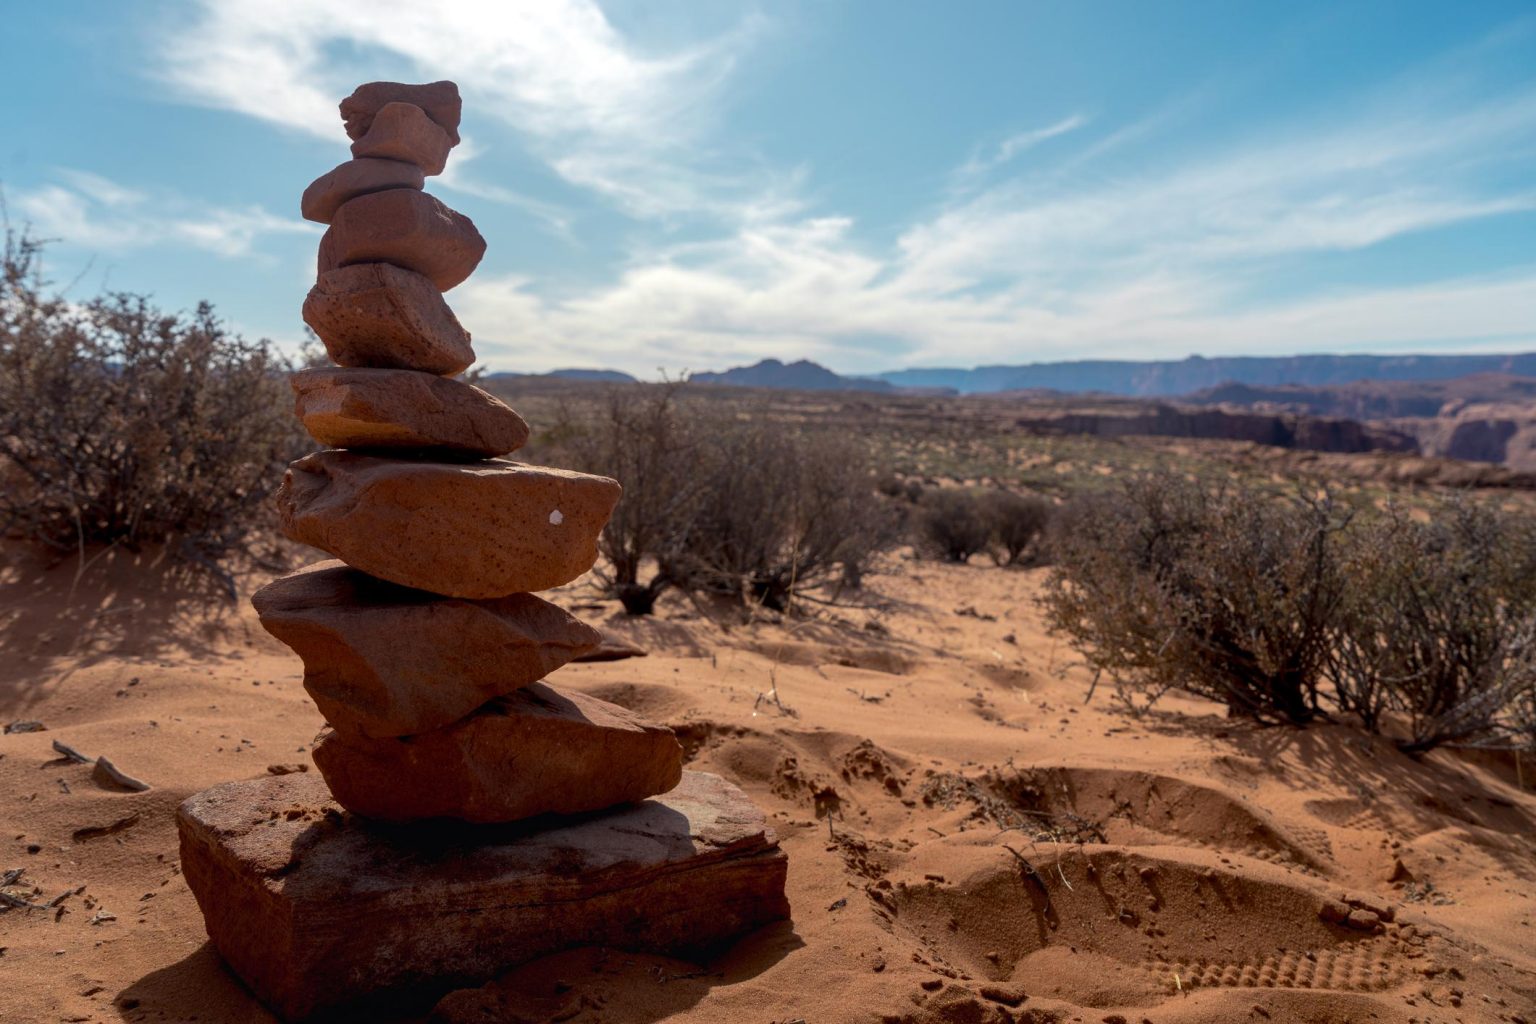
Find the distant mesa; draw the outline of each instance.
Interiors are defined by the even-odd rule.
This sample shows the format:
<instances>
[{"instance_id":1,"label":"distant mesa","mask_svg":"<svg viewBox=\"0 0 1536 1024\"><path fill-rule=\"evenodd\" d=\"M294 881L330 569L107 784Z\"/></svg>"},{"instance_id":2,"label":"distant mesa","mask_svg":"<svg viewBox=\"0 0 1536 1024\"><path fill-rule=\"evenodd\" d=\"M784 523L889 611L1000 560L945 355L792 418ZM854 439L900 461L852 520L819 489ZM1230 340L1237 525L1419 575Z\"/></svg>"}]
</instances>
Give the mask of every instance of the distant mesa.
<instances>
[{"instance_id":1,"label":"distant mesa","mask_svg":"<svg viewBox=\"0 0 1536 1024\"><path fill-rule=\"evenodd\" d=\"M581 381L611 383L637 383L637 378L622 371L607 369L566 368L551 371L544 376Z\"/></svg>"},{"instance_id":2,"label":"distant mesa","mask_svg":"<svg viewBox=\"0 0 1536 1024\"><path fill-rule=\"evenodd\" d=\"M952 388L961 394L1046 389L1069 393L1093 392L1134 397L1174 397L1229 384L1269 387L1285 385L1313 386L1343 384L1366 380L1387 381L1443 380L1467 375L1493 373L1536 377L1536 353L1470 355L1346 355L1318 354L1276 357L1191 357L1174 361L1129 361L1095 360L954 368L909 369L876 374L879 379L903 388Z\"/></svg>"},{"instance_id":3,"label":"distant mesa","mask_svg":"<svg viewBox=\"0 0 1536 1024\"><path fill-rule=\"evenodd\" d=\"M593 383L638 383L638 378L622 371L607 369L577 368L565 368L537 374L502 371L485 374L485 380L551 379Z\"/></svg>"},{"instance_id":4,"label":"distant mesa","mask_svg":"<svg viewBox=\"0 0 1536 1024\"><path fill-rule=\"evenodd\" d=\"M690 379L694 383L718 385L814 391L871 391L890 392L897 389L889 382L872 378L842 376L812 361L802 359L786 364L770 357L750 366L729 369L722 372L701 372L693 374Z\"/></svg>"}]
</instances>

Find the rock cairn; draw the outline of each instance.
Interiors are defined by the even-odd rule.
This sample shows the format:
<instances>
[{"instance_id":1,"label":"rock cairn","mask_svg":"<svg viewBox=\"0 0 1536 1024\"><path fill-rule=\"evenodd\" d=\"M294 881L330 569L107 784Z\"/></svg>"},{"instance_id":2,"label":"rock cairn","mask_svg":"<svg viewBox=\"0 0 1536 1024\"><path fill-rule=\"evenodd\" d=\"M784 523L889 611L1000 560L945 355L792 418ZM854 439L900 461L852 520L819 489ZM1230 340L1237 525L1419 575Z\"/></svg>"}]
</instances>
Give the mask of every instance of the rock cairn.
<instances>
[{"instance_id":1,"label":"rock cairn","mask_svg":"<svg viewBox=\"0 0 1536 1024\"><path fill-rule=\"evenodd\" d=\"M302 371L293 377L298 417L324 449L291 465L277 498L284 533L337 556L273 582L252 598L264 626L304 659L304 685L329 723L312 749L314 760L339 804L369 818L398 822L427 818L506 822L543 813L592 811L666 792L681 779L681 748L669 730L643 721L625 709L539 682L548 673L598 645L598 632L530 592L565 585L592 567L598 537L621 493L612 479L509 461L530 435L524 419L493 395L451 377L472 364L472 343L442 295L471 276L487 246L472 222L422 190L425 178L441 173L458 136L462 104L454 83L364 85L340 104L353 157L311 184L300 203L304 217L330 225L320 244L317 282L304 303L303 315L338 366Z\"/></svg>"},{"instance_id":2,"label":"rock cairn","mask_svg":"<svg viewBox=\"0 0 1536 1024\"><path fill-rule=\"evenodd\" d=\"M533 593L566 584L590 569L621 488L611 479L509 460L530 434L521 416L486 391L452 378L474 362L471 340L442 296L474 272L486 245L470 220L421 190L459 141L460 97L454 83L363 85L339 105L354 157L312 183L302 197L303 216L329 225L319 247L318 278L302 310L337 365L296 373L297 415L323 449L292 463L277 497L283 532L336 557L277 579L252 596L263 626L302 657L305 687L327 721L311 752L322 777L298 773L225 783L190 797L178 811L182 868L219 954L286 1021L402 995L413 1001L572 945L597 944L651 952L704 951L787 914L785 858L765 820L740 790L712 774L682 771L682 749L672 732L616 705L550 685L543 677L601 643L598 632Z\"/></svg>"}]
</instances>

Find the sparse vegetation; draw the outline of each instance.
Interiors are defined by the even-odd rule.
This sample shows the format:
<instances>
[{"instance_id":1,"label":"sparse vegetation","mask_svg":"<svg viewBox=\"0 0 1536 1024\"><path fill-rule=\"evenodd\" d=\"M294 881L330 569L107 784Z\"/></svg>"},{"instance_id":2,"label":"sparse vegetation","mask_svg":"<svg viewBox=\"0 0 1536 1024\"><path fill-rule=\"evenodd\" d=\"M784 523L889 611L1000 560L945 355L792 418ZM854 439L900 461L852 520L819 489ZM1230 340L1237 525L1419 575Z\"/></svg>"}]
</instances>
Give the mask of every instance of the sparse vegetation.
<instances>
[{"instance_id":1,"label":"sparse vegetation","mask_svg":"<svg viewBox=\"0 0 1536 1024\"><path fill-rule=\"evenodd\" d=\"M980 495L968 489L934 489L924 494L919 505L916 521L918 544L946 560L966 564L972 556L985 550L992 538L993 524Z\"/></svg>"},{"instance_id":2,"label":"sparse vegetation","mask_svg":"<svg viewBox=\"0 0 1536 1024\"><path fill-rule=\"evenodd\" d=\"M283 360L266 342L248 342L229 332L206 303L190 315L165 313L141 295L111 294L76 303L50 293L41 273L41 245L24 234L7 231L0 284L0 532L66 551L106 544L172 544L179 554L204 565L241 546L266 512L265 499L281 480L280 464L305 450L303 435L292 416Z\"/></svg>"},{"instance_id":3,"label":"sparse vegetation","mask_svg":"<svg viewBox=\"0 0 1536 1024\"><path fill-rule=\"evenodd\" d=\"M1348 715L1370 731L1389 734L1409 754L1448 744L1479 746L1531 745L1530 710L1536 685L1536 538L1524 519L1467 500L1434 506L1426 520L1393 505L1384 512L1346 510L1328 496L1209 485L1178 478L1145 476L1067 507L1053 539L1054 570L1042 600L1049 620L1132 707L1143 708L1174 688L1225 702L1231 715L1299 725L1330 714Z\"/></svg>"},{"instance_id":4,"label":"sparse vegetation","mask_svg":"<svg viewBox=\"0 0 1536 1024\"><path fill-rule=\"evenodd\" d=\"M683 398L677 386L640 386L616 388L595 418L568 411L562 417L557 444L581 469L616 476L626 491L602 539L607 588L633 614L648 614L666 587L710 593L780 611L809 590L835 583L832 598L845 586L858 586L876 558L900 541L900 517L893 502L878 492L872 461L860 442L823 432L800 431L764 417L736 417ZM654 567L649 580L640 580L643 565Z\"/></svg>"},{"instance_id":5,"label":"sparse vegetation","mask_svg":"<svg viewBox=\"0 0 1536 1024\"><path fill-rule=\"evenodd\" d=\"M1317 716L1319 687L1328 649L1328 627L1343 599L1343 583L1335 551L1344 518L1329 500L1300 497L1275 498L1253 490L1209 487L1178 478L1149 476L1132 479L1121 490L1081 501L1065 510L1052 555L1056 564L1043 599L1050 623L1067 635L1095 672L1109 675L1127 701L1153 701L1170 689L1181 688L1225 703L1231 715L1303 725Z\"/></svg>"},{"instance_id":6,"label":"sparse vegetation","mask_svg":"<svg viewBox=\"0 0 1536 1024\"><path fill-rule=\"evenodd\" d=\"M622 482L624 495L598 542L602 558L594 570L601 585L632 615L650 614L662 593L675 582L666 568L678 562L681 544L698 509L705 479L695 471L700 440L696 435L695 420L678 407L678 384L654 388L610 388L591 419L580 420L569 406L562 407L555 427L574 468L612 477ZM652 567L648 578L642 578L647 566Z\"/></svg>"},{"instance_id":7,"label":"sparse vegetation","mask_svg":"<svg viewBox=\"0 0 1536 1024\"><path fill-rule=\"evenodd\" d=\"M1521 705L1536 688L1536 536L1526 521L1464 499L1435 505L1427 521L1394 505L1354 534L1349 557L1350 601L1336 632L1332 670L1338 704L1375 732L1389 715L1399 717L1407 732L1400 745L1412 753L1445 744L1506 746L1522 732Z\"/></svg>"},{"instance_id":8,"label":"sparse vegetation","mask_svg":"<svg viewBox=\"0 0 1536 1024\"><path fill-rule=\"evenodd\" d=\"M984 508L989 524L993 560L999 565L1017 566L1038 553L1040 540L1050 522L1054 507L1050 501L1037 495L1023 495L1003 490L993 490L984 495Z\"/></svg>"}]
</instances>

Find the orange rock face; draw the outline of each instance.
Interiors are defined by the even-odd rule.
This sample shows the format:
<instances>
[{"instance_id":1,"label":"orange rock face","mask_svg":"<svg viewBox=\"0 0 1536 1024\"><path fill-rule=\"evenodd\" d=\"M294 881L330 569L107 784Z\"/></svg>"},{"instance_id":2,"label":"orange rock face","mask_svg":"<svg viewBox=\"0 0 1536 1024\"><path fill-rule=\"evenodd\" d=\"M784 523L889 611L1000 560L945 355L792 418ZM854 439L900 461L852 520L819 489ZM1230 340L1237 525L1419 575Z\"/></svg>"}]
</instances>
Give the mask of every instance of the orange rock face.
<instances>
[{"instance_id":1,"label":"orange rock face","mask_svg":"<svg viewBox=\"0 0 1536 1024\"><path fill-rule=\"evenodd\" d=\"M443 595L480 599L552 588L572 581L592 567L597 555L596 542L622 491L616 480L499 459L472 463L408 461L333 450L314 453L291 464L276 500L284 532L291 539L323 549L357 569L386 580Z\"/></svg>"},{"instance_id":2,"label":"orange rock face","mask_svg":"<svg viewBox=\"0 0 1536 1024\"><path fill-rule=\"evenodd\" d=\"M187 799L177 812L182 872L204 915L211 943L252 991L284 1020L306 1019L325 1008L336 1008L332 1019L377 1020L381 997L420 1002L467 983L485 982L517 964L580 944L709 958L733 937L790 915L784 894L787 860L763 816L738 788L709 773L686 772L680 785L666 795L595 817L545 823L544 828L381 829L341 811L314 774L290 774L221 784ZM372 1013L354 1005L371 997Z\"/></svg>"},{"instance_id":3,"label":"orange rock face","mask_svg":"<svg viewBox=\"0 0 1536 1024\"><path fill-rule=\"evenodd\" d=\"M398 160L365 158L347 161L319 178L306 189L301 200L301 214L306 219L328 225L339 207L346 202L365 194L397 188L422 189L425 176L419 166Z\"/></svg>"},{"instance_id":4,"label":"orange rock face","mask_svg":"<svg viewBox=\"0 0 1536 1024\"><path fill-rule=\"evenodd\" d=\"M404 368L444 375L460 373L475 361L470 337L446 303L439 288L420 274L384 263L366 263L325 272L309 293L303 307L303 318L323 342L331 358L342 366Z\"/></svg>"},{"instance_id":5,"label":"orange rock face","mask_svg":"<svg viewBox=\"0 0 1536 1024\"><path fill-rule=\"evenodd\" d=\"M461 120L462 104L457 85L449 80L425 84L407 84L391 82L374 82L360 86L348 97L340 102L339 108L348 137L357 140L368 134L375 116L385 105L398 102L411 104L423 109L430 118L447 133L454 146L460 141L458 130Z\"/></svg>"},{"instance_id":6,"label":"orange rock face","mask_svg":"<svg viewBox=\"0 0 1536 1024\"><path fill-rule=\"evenodd\" d=\"M352 144L351 150L354 158L378 158L408 162L418 167L428 176L441 174L446 165L448 154L454 143L450 136L419 107L411 103L395 102L384 105L376 114L367 133Z\"/></svg>"},{"instance_id":7,"label":"orange rock face","mask_svg":"<svg viewBox=\"0 0 1536 1024\"><path fill-rule=\"evenodd\" d=\"M462 382L414 370L361 368L315 368L295 373L290 379L296 395L296 412L313 438L329 447L377 451L428 451L484 457L502 456L521 447L529 437L528 425L516 412L486 391Z\"/></svg>"},{"instance_id":8,"label":"orange rock face","mask_svg":"<svg viewBox=\"0 0 1536 1024\"><path fill-rule=\"evenodd\" d=\"M491 701L474 714L429 733L372 741L323 730L311 753L337 803L371 819L396 822L449 817L476 823L510 822L546 813L571 814L604 809L669 791L682 776L682 748L670 729L648 722L624 708L575 692L535 683Z\"/></svg>"},{"instance_id":9,"label":"orange rock face","mask_svg":"<svg viewBox=\"0 0 1536 1024\"><path fill-rule=\"evenodd\" d=\"M454 211L426 193L410 189L395 189L362 196L341 205L322 239L319 250L318 267L321 276L339 267L364 263L385 262L424 275L441 291L448 291L469 277L482 258L487 244L468 218Z\"/></svg>"},{"instance_id":10,"label":"orange rock face","mask_svg":"<svg viewBox=\"0 0 1536 1024\"><path fill-rule=\"evenodd\" d=\"M341 733L362 737L393 737L437 729L473 712L490 700L545 677L570 660L597 647L601 634L560 608L528 593L480 602L447 598L377 580L335 561L324 561L277 579L251 597L264 628L295 651L305 663L304 686L330 725Z\"/></svg>"}]
</instances>

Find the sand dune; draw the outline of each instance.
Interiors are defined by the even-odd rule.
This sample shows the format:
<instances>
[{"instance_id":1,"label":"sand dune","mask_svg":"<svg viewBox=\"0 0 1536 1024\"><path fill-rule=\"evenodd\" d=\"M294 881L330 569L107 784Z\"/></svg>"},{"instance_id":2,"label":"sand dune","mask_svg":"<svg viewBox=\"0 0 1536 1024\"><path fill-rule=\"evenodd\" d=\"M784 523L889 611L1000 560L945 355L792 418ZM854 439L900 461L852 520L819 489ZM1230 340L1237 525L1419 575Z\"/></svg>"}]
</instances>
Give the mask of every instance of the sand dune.
<instances>
[{"instance_id":1,"label":"sand dune","mask_svg":"<svg viewBox=\"0 0 1536 1024\"><path fill-rule=\"evenodd\" d=\"M1085 706L1088 678L1042 628L1031 602L1040 574L906 561L898 574L875 577L865 602L803 620L723 627L676 599L654 620L624 620L578 583L554 598L650 657L566 666L556 680L673 725L695 766L738 782L769 815L789 854L793 922L758 933L706 965L606 950L578 950L523 966L484 988L453 993L435 1008L436 1021L966 1022L1536 1021L1536 794L1521 790L1514 763L1440 753L1416 763L1384 743L1342 728L1264 729L1226 720L1213 704L1174 698L1140 720L1118 711L1102 692ZM48 570L16 554L0 591L0 722L41 721L46 730L0 735L1 870L25 870L6 891L53 907L0 912L0 1019L7 1021L271 1021L207 946L200 913L178 872L173 808L189 794L223 780L305 768L320 718L300 688L297 658L261 630L249 608L144 557L107 556L77 580L73 562ZM107 789L53 749L55 739L152 783L143 794ZM239 580L245 594L267 578L255 572Z\"/></svg>"}]
</instances>

